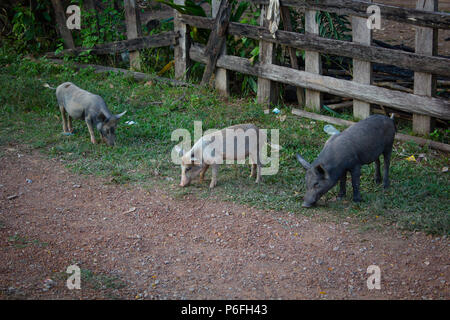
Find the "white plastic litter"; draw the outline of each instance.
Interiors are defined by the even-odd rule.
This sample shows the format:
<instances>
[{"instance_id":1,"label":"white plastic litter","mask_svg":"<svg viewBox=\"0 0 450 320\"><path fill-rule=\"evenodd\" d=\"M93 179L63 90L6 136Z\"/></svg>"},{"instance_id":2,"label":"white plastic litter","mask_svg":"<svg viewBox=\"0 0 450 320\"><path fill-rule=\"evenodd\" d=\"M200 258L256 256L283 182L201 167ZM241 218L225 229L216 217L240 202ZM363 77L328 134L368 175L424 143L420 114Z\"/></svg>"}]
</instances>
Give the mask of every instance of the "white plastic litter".
<instances>
[{"instance_id":1,"label":"white plastic litter","mask_svg":"<svg viewBox=\"0 0 450 320\"><path fill-rule=\"evenodd\" d=\"M137 122L133 121L129 120L131 121L126 121L125 124L132 125L137 124L135 123Z\"/></svg>"},{"instance_id":2,"label":"white plastic litter","mask_svg":"<svg viewBox=\"0 0 450 320\"><path fill-rule=\"evenodd\" d=\"M327 134L332 135L340 133L340 131L333 126L331 125L325 125L324 128L324 130Z\"/></svg>"},{"instance_id":3,"label":"white plastic litter","mask_svg":"<svg viewBox=\"0 0 450 320\"><path fill-rule=\"evenodd\" d=\"M272 111L273 113L278 114L281 112L278 108L274 108Z\"/></svg>"}]
</instances>

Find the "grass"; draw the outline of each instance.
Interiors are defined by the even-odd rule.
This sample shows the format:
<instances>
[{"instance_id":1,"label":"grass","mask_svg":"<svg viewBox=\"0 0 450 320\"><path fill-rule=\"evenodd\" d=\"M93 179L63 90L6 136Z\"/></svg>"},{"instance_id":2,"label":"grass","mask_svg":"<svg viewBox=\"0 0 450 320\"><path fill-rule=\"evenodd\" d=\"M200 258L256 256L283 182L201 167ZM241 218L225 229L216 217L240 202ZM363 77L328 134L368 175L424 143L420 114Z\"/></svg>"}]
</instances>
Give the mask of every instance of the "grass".
<instances>
[{"instance_id":1,"label":"grass","mask_svg":"<svg viewBox=\"0 0 450 320\"><path fill-rule=\"evenodd\" d=\"M11 144L22 144L41 151L51 157L61 159L72 171L82 174L108 177L111 183L132 185L138 184L150 189L156 186L166 189L175 197L182 197L188 194L203 198L216 198L266 209L317 217L339 221L350 218L360 223L362 229L381 228L392 226L407 230L418 230L434 234L449 234L450 229L448 173L441 172L442 167L448 166L448 155L424 148L412 143L395 143L391 169L391 188L385 191L373 181L374 165L364 166L362 170L361 183L362 203L354 204L351 200L351 186L348 180L347 200L336 202L337 186L326 194L318 207L311 209L300 208L304 191L304 172L293 156L298 152L311 161L318 155L328 137L323 128L326 123L304 119L291 115L289 106L278 106L287 117L284 122L272 114L264 115L263 108L250 99L244 100L233 97L226 102L222 100L213 92L203 89L179 88L161 84L144 85L122 75L110 74L95 74L89 69L76 71L68 65L56 66L45 61L31 62L1 48L0 53L0 105L2 109L0 120L0 146ZM263 177L263 182L257 185L249 178L249 166L238 166L237 173L233 166L222 166L219 175L219 184L212 192L208 190L208 184L193 183L190 187L181 189L176 186L180 178L180 169L170 161L171 150L178 141L171 141L171 131L183 127L193 133L194 121L202 121L203 129L222 128L233 124L253 122L261 128L280 130L280 169L277 175ZM91 145L85 122L74 120L75 135L67 137L62 135L62 126L54 92L42 86L46 82L54 87L65 81L70 81L87 90L101 95L114 113L128 110L117 130L116 148L109 148L105 144ZM410 162L405 159L411 155L417 156L422 153L426 155L426 161ZM125 125L126 120L136 121L136 125ZM178 99L186 94L181 104Z\"/></svg>"},{"instance_id":2,"label":"grass","mask_svg":"<svg viewBox=\"0 0 450 320\"><path fill-rule=\"evenodd\" d=\"M39 247L44 247L48 246L48 243L35 239L36 240L28 240L27 238L20 235L16 234L13 236L8 237L8 242L9 242L16 248L22 249L29 246L29 245L33 244Z\"/></svg>"}]
</instances>

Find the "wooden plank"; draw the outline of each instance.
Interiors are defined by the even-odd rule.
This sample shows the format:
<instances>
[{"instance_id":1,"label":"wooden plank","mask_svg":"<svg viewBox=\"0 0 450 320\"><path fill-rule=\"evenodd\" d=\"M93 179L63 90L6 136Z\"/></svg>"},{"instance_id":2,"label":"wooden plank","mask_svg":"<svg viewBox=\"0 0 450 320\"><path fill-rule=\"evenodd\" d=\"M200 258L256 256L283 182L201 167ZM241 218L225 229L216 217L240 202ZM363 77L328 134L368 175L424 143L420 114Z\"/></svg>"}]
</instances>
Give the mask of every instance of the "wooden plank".
<instances>
[{"instance_id":1,"label":"wooden plank","mask_svg":"<svg viewBox=\"0 0 450 320\"><path fill-rule=\"evenodd\" d=\"M437 54L438 44L438 30L430 28L416 27L416 53L428 55L432 56ZM414 93L418 95L433 96L436 92L436 77L429 73L415 72L414 77ZM425 135L429 134L432 130L432 119L428 116L413 114L413 131L418 134ZM416 8L420 10L431 11L436 11L438 8L438 0L418 0Z\"/></svg>"},{"instance_id":2,"label":"wooden plank","mask_svg":"<svg viewBox=\"0 0 450 320\"><path fill-rule=\"evenodd\" d=\"M402 23L426 27L444 29L450 29L450 14L445 12L428 12L415 9L402 8L395 6L377 3L376 4L380 7L381 17L384 20L390 20ZM344 0L282 0L282 5L301 9L305 10L308 9L338 13L343 15L356 16L367 18L372 14L367 14L367 8L372 4L366 1ZM270 0L253 0L250 2L257 4L268 4Z\"/></svg>"},{"instance_id":3,"label":"wooden plank","mask_svg":"<svg viewBox=\"0 0 450 320\"><path fill-rule=\"evenodd\" d=\"M276 84L271 81L272 80L266 78L258 77L257 102L267 108L264 112L269 113L269 108L271 104L276 104L277 100ZM272 43L265 41L260 41L259 46L260 49L259 56L260 63L263 65L269 65L273 63L275 59L274 45ZM260 21L260 25L266 29L267 29L269 24L266 18L267 10L267 6L263 6L261 9Z\"/></svg>"},{"instance_id":4,"label":"wooden plank","mask_svg":"<svg viewBox=\"0 0 450 320\"><path fill-rule=\"evenodd\" d=\"M67 55L77 55L83 52L89 51L92 54L111 54L123 52L128 50L133 51L140 50L146 48L151 48L168 46L176 44L178 35L172 31L162 33L158 34L149 36L103 44L96 45L92 48L86 48L78 47L73 49L69 49L63 50L56 55L52 52L46 53L46 57L57 57Z\"/></svg>"},{"instance_id":5,"label":"wooden plank","mask_svg":"<svg viewBox=\"0 0 450 320\"><path fill-rule=\"evenodd\" d=\"M229 74L227 70L223 68L216 68L215 73L215 87L218 93L223 96L228 97L230 96L230 91ZM211 11L212 15L212 18L216 18L219 10L220 5L220 1L218 0L212 0L212 7ZM224 56L227 52L226 41L224 46L223 44L223 46L220 54L224 54Z\"/></svg>"},{"instance_id":6,"label":"wooden plank","mask_svg":"<svg viewBox=\"0 0 450 320\"><path fill-rule=\"evenodd\" d=\"M226 40L226 33L228 26L231 13L231 6L228 0L221 0L220 4L215 21L214 27L211 32L205 50L205 54L208 59L205 68L201 82L202 85L208 85L212 75L215 69L216 62L219 55L221 53Z\"/></svg>"},{"instance_id":7,"label":"wooden plank","mask_svg":"<svg viewBox=\"0 0 450 320\"><path fill-rule=\"evenodd\" d=\"M175 78L179 80L184 80L189 78L190 61L189 56L190 39L188 26L180 20L180 13L174 9L174 31L179 34L178 43L174 49L175 71ZM185 0L174 0L174 3L180 5L184 5Z\"/></svg>"},{"instance_id":8,"label":"wooden plank","mask_svg":"<svg viewBox=\"0 0 450 320\"><path fill-rule=\"evenodd\" d=\"M141 26L138 8L137 8L135 0L124 0L125 17L127 33L127 38L130 39L141 37L142 33L141 30ZM139 51L129 51L130 59L130 68L133 70L140 70L141 66Z\"/></svg>"},{"instance_id":9,"label":"wooden plank","mask_svg":"<svg viewBox=\"0 0 450 320\"><path fill-rule=\"evenodd\" d=\"M344 97L348 97L398 109L407 112L428 115L446 120L450 120L450 101L446 99L442 99L431 97L420 96L370 85L360 84L353 81L344 80L316 74L276 65L264 65L260 63L253 65L247 59L233 56L224 55L220 57L217 62L217 66L231 70L295 86L301 86L313 90L320 91ZM206 59L203 55L203 50L200 46L194 45L189 52L193 60L205 63Z\"/></svg>"},{"instance_id":10,"label":"wooden plank","mask_svg":"<svg viewBox=\"0 0 450 320\"><path fill-rule=\"evenodd\" d=\"M354 17L351 17L352 27L353 42L359 43L364 45L371 46L372 44L372 30L368 28L367 24L367 20L364 18L352 16ZM368 84L372 84L372 63L366 60L353 59L353 80L359 83ZM364 101L358 100L354 100L353 105L353 116L358 119L364 119L370 116L370 104Z\"/></svg>"},{"instance_id":11,"label":"wooden plank","mask_svg":"<svg viewBox=\"0 0 450 320\"><path fill-rule=\"evenodd\" d=\"M286 31L278 30L276 39L264 28L237 23L230 23L228 30L229 34L260 40L262 40L299 49L308 49L334 55L349 57L372 62L399 66L398 67L445 76L450 75L450 59L442 57L425 55L378 47L364 45L359 43L323 38L313 35L307 35ZM183 15L181 19L186 23L202 28L211 29L211 19L200 17L189 16Z\"/></svg>"},{"instance_id":12,"label":"wooden plank","mask_svg":"<svg viewBox=\"0 0 450 320\"><path fill-rule=\"evenodd\" d=\"M292 28L290 12L288 7L281 6L280 8L281 18L283 23L284 29L284 30L292 32ZM289 54L292 68L295 69L300 70L299 66L295 48L289 47L288 48ZM304 106L305 104L305 92L304 88L298 87L296 87L296 92L298 104L300 106Z\"/></svg>"},{"instance_id":13,"label":"wooden plank","mask_svg":"<svg viewBox=\"0 0 450 320\"><path fill-rule=\"evenodd\" d=\"M89 64L83 64L73 63L76 69L80 69L93 68L95 73L113 72L117 73L121 73L128 76L132 77L135 81L146 81L146 82L150 81L161 82L175 86L192 87L196 88L200 88L200 86L193 84L173 79L156 76L140 72L136 72L125 69ZM50 59L50 61L56 64L62 65L66 63L64 60L58 59Z\"/></svg>"},{"instance_id":14,"label":"wooden plank","mask_svg":"<svg viewBox=\"0 0 450 320\"><path fill-rule=\"evenodd\" d=\"M412 141L422 146L428 146L434 149L450 152L450 145L448 144L438 142L418 137L408 135L400 133L396 133L395 139L403 142ZM293 109L292 112L293 114L298 116L303 117L314 120L327 122L333 124L343 126L350 126L356 123L355 122L337 118L321 115L315 113L307 112L303 110L297 109Z\"/></svg>"},{"instance_id":15,"label":"wooden plank","mask_svg":"<svg viewBox=\"0 0 450 320\"><path fill-rule=\"evenodd\" d=\"M307 50L305 53L305 71L310 73L321 74L322 72L322 64L320 54L320 52L316 51L311 51ZM317 112L320 112L323 102L322 93L318 91L307 89L305 95L305 106L312 109ZM305 34L312 34L319 35L319 26L316 20L317 11L311 10L305 10Z\"/></svg>"},{"instance_id":16,"label":"wooden plank","mask_svg":"<svg viewBox=\"0 0 450 320\"><path fill-rule=\"evenodd\" d=\"M51 0L51 2L55 12L55 16L57 24L57 29L60 35L63 39L66 48L72 49L76 47L75 46L71 32L67 27L66 23L66 19L67 19L65 14L64 9L60 0Z\"/></svg>"}]
</instances>

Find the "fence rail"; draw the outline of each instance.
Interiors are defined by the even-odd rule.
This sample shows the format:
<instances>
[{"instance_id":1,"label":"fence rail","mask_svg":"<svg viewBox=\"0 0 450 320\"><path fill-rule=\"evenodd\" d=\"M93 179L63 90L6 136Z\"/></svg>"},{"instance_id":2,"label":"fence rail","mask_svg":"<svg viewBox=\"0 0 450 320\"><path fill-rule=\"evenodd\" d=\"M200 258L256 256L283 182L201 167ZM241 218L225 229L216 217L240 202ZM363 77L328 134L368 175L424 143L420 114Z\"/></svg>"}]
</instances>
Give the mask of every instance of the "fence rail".
<instances>
[{"instance_id":1,"label":"fence rail","mask_svg":"<svg viewBox=\"0 0 450 320\"><path fill-rule=\"evenodd\" d=\"M367 1L345 0L281 0L280 3L283 6L305 9L323 11L336 13L344 15L368 18L371 14L367 13L367 8L371 5L377 5L380 9L382 19L391 20L402 23L425 27L443 29L450 29L450 14L443 12L428 12L416 9L412 9L404 8ZM269 5L269 0L252 0L251 2L256 4L265 5ZM423 3L423 0L418 0Z\"/></svg>"},{"instance_id":2,"label":"fence rail","mask_svg":"<svg viewBox=\"0 0 450 320\"><path fill-rule=\"evenodd\" d=\"M438 75L449 76L450 72L450 59L437 56L431 56L397 50L365 45L353 42L330 39L310 34L303 34L281 30L277 31L275 39L267 28L232 22L228 26L228 34L251 38L251 39L262 40L273 43L299 49L307 49L324 53L347 57L363 59L369 61L378 63L395 65L404 68ZM214 19L196 16L181 15L180 22L205 29L213 29Z\"/></svg>"}]
</instances>

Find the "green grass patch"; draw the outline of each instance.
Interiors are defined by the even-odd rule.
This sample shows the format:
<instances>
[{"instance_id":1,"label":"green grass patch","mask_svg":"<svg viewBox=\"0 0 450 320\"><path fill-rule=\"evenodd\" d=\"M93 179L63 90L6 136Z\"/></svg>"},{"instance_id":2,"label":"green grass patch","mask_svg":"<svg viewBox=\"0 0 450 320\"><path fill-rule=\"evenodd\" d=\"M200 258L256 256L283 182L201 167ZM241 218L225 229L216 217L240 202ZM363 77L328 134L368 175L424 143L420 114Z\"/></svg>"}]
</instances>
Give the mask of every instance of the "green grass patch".
<instances>
[{"instance_id":1,"label":"green grass patch","mask_svg":"<svg viewBox=\"0 0 450 320\"><path fill-rule=\"evenodd\" d=\"M48 243L35 239L34 240L30 240L18 234L16 234L13 236L8 237L8 242L10 242L15 248L19 248L21 249L29 246L30 245L34 245L40 247L44 247L48 246Z\"/></svg>"},{"instance_id":2,"label":"green grass patch","mask_svg":"<svg viewBox=\"0 0 450 320\"><path fill-rule=\"evenodd\" d=\"M447 154L423 148L413 143L395 143L390 174L391 188L386 191L374 182L374 164L362 168L361 184L363 203L355 204L351 201L351 189L349 177L347 200L336 202L337 186L326 194L318 207L311 209L301 208L302 198L305 192L304 171L295 159L295 153L299 152L311 162L319 153L329 136L322 130L326 123L304 119L292 115L288 106L278 106L287 117L283 122L273 114L264 114L263 108L250 99L245 100L232 98L225 102L214 93L206 89L181 88L160 84L146 86L124 76L115 74L96 74L89 70L76 71L68 65L55 66L45 61L32 62L13 55L4 50L0 54L0 103L2 110L0 121L0 146L15 143L27 145L39 150L51 157L60 158L75 173L106 177L110 183L125 184L139 184L150 189L156 186L166 189L176 198L191 194L203 199L212 198L237 202L260 208L288 212L340 221L349 217L361 223L362 229L381 228L392 226L408 230L419 230L435 234L449 234L450 229L449 200L449 175L440 170L449 163ZM213 191L209 190L207 182L201 185L197 182L184 189L176 187L180 177L180 168L171 162L171 149L180 141L171 141L171 134L175 129L184 128L193 133L194 121L202 121L203 129L222 128L235 124L252 122L261 128L279 129L281 150L280 155L280 169L277 175L263 177L263 182L257 186L249 176L250 170L248 166L222 166L219 173L219 184ZM74 120L75 136L62 136L62 125L54 91L43 87L45 82L54 87L65 81L71 81L82 88L102 96L112 112L117 113L128 110L117 129L116 147L110 148L104 144L92 145L84 121ZM423 152L427 159L419 162L410 162L405 159L411 155L418 157ZM134 120L136 125L125 125L126 120Z\"/></svg>"}]
</instances>

